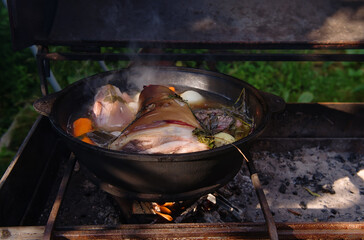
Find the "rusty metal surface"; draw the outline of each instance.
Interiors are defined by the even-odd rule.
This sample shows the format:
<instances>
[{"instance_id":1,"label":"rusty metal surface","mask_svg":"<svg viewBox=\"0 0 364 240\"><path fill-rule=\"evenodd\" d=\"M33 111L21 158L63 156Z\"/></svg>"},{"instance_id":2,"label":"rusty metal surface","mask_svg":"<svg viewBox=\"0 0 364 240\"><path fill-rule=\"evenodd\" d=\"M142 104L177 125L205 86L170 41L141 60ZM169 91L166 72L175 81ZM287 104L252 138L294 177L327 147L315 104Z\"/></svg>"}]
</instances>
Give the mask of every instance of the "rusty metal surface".
<instances>
[{"instance_id":1,"label":"rusty metal surface","mask_svg":"<svg viewBox=\"0 0 364 240\"><path fill-rule=\"evenodd\" d=\"M306 1L288 1L284 0L274 1L241 1L237 0L219 1L121 1L109 0L107 1L61 1L58 6L49 39L56 41L102 41L117 42L122 41L126 42L139 41L171 41L215 43L231 42L252 43L267 42L286 43L290 42L331 43L362 42L364 38L364 22L363 18L364 12L364 3L360 1L333 1L329 0L317 1L312 0Z\"/></svg>"},{"instance_id":2,"label":"rusty metal surface","mask_svg":"<svg viewBox=\"0 0 364 240\"><path fill-rule=\"evenodd\" d=\"M285 111L280 114L276 114L261 137L266 138L325 138L329 139L350 138L364 138L364 125L362 124L364 121L364 103L321 103L299 104L291 103L286 105Z\"/></svg>"},{"instance_id":3,"label":"rusty metal surface","mask_svg":"<svg viewBox=\"0 0 364 240\"><path fill-rule=\"evenodd\" d=\"M269 48L273 47L286 48L316 48L325 47L344 48L349 47L354 48L363 47L364 41L364 1L337 0L305 1L296 0L292 1L282 0L274 1L264 0L260 1L244 0L210 1L206 0L198 1L170 1L166 0L148 1L144 0L130 1L108 0L104 1L88 0L73 1L69 0L61 1L46 1L36 0L30 1L16 0L9 3L11 25L15 47L23 47L29 44L88 46L126 46L130 47L163 46L195 47L252 48ZM28 10L25 14L23 8Z\"/></svg>"},{"instance_id":4,"label":"rusty metal surface","mask_svg":"<svg viewBox=\"0 0 364 240\"><path fill-rule=\"evenodd\" d=\"M268 239L268 234L264 223L234 223L194 224L184 223L182 224L158 224L152 225L148 224L130 225L125 225L114 228L107 228L100 226L93 226L77 227L58 229L54 232L54 239L106 239L127 238L135 239L146 238L150 238L154 239L161 238L181 238L186 239L209 238L250 239ZM364 235L364 223L277 223L278 235L279 239L316 239L320 238L327 239L362 239Z\"/></svg>"},{"instance_id":5,"label":"rusty metal surface","mask_svg":"<svg viewBox=\"0 0 364 240\"><path fill-rule=\"evenodd\" d=\"M211 239L216 238L243 239L267 239L268 237L264 223L248 223L202 224L186 224L158 224L152 225L148 224L126 225L116 227L94 226L76 226L65 228L57 228L54 232L54 239L144 239L165 239L169 238L182 239ZM338 223L277 223L278 233L279 239L362 239L364 234L364 223L351 223L342 222ZM0 238L27 239L41 239L44 234L44 226L27 226L25 227L0 227Z\"/></svg>"}]
</instances>

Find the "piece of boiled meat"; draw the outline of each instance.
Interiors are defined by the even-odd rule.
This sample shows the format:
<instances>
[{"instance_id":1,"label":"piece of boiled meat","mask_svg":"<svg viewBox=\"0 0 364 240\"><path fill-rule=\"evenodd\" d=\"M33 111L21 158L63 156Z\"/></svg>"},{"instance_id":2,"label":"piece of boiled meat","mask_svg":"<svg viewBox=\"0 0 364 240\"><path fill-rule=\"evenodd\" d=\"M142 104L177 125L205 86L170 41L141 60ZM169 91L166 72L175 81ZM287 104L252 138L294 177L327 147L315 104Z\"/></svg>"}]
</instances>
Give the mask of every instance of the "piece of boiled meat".
<instances>
[{"instance_id":1,"label":"piece of boiled meat","mask_svg":"<svg viewBox=\"0 0 364 240\"><path fill-rule=\"evenodd\" d=\"M93 122L96 128L106 131L121 131L129 124L130 124L135 117L135 114L132 108L128 105L132 100L128 94L120 92L119 88L109 84L107 84L99 88L97 93L94 98L94 102L92 110L93 114Z\"/></svg>"},{"instance_id":2,"label":"piece of boiled meat","mask_svg":"<svg viewBox=\"0 0 364 240\"><path fill-rule=\"evenodd\" d=\"M124 150L129 152L150 153L161 153L165 154L195 152L209 149L207 145L199 142L192 132L195 128L201 128L200 124L194 116L187 104L176 94L165 86L155 85L150 85L143 88L139 98L139 109L135 121L125 129L123 133L110 145L110 148L116 150Z\"/></svg>"}]
</instances>

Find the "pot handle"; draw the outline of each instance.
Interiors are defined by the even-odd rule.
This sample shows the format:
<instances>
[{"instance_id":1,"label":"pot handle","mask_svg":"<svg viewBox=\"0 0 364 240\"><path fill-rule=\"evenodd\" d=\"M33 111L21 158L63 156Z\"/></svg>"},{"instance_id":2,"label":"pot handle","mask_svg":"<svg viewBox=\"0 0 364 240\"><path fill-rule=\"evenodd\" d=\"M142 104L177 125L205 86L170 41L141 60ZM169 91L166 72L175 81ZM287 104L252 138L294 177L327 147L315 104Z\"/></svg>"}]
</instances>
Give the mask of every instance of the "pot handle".
<instances>
[{"instance_id":1,"label":"pot handle","mask_svg":"<svg viewBox=\"0 0 364 240\"><path fill-rule=\"evenodd\" d=\"M270 112L275 113L281 112L285 109L286 103L282 98L273 94L262 91L260 91L260 92L262 96L266 101Z\"/></svg>"},{"instance_id":2,"label":"pot handle","mask_svg":"<svg viewBox=\"0 0 364 240\"><path fill-rule=\"evenodd\" d=\"M52 110L53 105L55 101L59 96L60 95L59 92L57 92L45 96L35 101L33 104L34 109L39 113L45 116L49 117L50 114Z\"/></svg>"}]
</instances>

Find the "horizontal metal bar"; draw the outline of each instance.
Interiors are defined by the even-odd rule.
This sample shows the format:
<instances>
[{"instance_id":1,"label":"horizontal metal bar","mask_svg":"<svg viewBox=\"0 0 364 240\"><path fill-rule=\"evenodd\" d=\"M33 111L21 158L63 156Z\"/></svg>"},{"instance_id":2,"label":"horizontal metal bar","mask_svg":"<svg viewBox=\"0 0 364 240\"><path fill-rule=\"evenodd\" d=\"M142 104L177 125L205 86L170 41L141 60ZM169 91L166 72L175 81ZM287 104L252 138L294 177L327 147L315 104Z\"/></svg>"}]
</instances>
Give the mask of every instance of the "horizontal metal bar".
<instances>
[{"instance_id":1,"label":"horizontal metal bar","mask_svg":"<svg viewBox=\"0 0 364 240\"><path fill-rule=\"evenodd\" d=\"M171 238L204 239L220 237L221 238L227 237L230 239L259 239L269 237L264 223L181 223L179 224L155 224L123 225L116 227L108 227L99 225L89 226L78 226L62 227L56 228L53 235L54 239L111 239L130 238L134 239L145 238ZM364 235L364 222L335 222L331 223L325 222L318 223L277 223L277 230L280 239L361 239ZM44 232L45 226L25 226L23 227L0 227L0 239L42 239Z\"/></svg>"},{"instance_id":2,"label":"horizontal metal bar","mask_svg":"<svg viewBox=\"0 0 364 240\"><path fill-rule=\"evenodd\" d=\"M58 46L81 47L87 46L92 47L123 47L130 48L128 47L141 48L163 48L196 49L287 49L360 49L364 49L364 41L329 42L321 41L323 42L291 41L293 42L273 41L230 41L188 41L166 40L153 40L145 41L139 40L121 39L117 41L78 41L74 40L66 41L54 41L47 39L43 40L37 40L37 44L47 46Z\"/></svg>"},{"instance_id":3,"label":"horizontal metal bar","mask_svg":"<svg viewBox=\"0 0 364 240\"><path fill-rule=\"evenodd\" d=\"M199 223L186 223L182 224L167 224L123 225L114 229L101 229L85 227L69 229L57 229L54 236L56 240L64 237L68 239L113 239L117 236L125 238L186 238L190 239L199 238L214 238L218 237L222 238L227 237L230 239L255 239L268 238L268 232L265 223L215 223L211 224L207 223L203 224ZM364 223L277 223L278 234L280 239L304 239L311 238L315 239L319 238L332 239L346 239L350 238L354 239L358 239L364 235Z\"/></svg>"},{"instance_id":4,"label":"horizontal metal bar","mask_svg":"<svg viewBox=\"0 0 364 240\"><path fill-rule=\"evenodd\" d=\"M182 223L178 224L155 224L123 225L116 227L109 227L97 225L91 226L80 226L60 227L54 230L54 239L109 239L130 238L135 239L144 238L168 238L207 239L216 237L234 239L256 239L267 238L268 234L265 223ZM364 235L364 222L335 222L331 223L325 222L317 223L277 223L277 230L280 239L316 239L320 238L325 239L361 239ZM0 238L29 239L39 239L43 237L44 230L45 226L28 226L24 227L0 227Z\"/></svg>"},{"instance_id":5,"label":"horizontal metal bar","mask_svg":"<svg viewBox=\"0 0 364 240\"><path fill-rule=\"evenodd\" d=\"M72 61L84 60L107 61L181 61L364 61L364 54L277 54L268 54L267 53L257 54L224 53L185 54L165 53L134 53L128 54L120 53L122 54L114 53L39 53L38 55L43 58L51 60Z\"/></svg>"}]
</instances>

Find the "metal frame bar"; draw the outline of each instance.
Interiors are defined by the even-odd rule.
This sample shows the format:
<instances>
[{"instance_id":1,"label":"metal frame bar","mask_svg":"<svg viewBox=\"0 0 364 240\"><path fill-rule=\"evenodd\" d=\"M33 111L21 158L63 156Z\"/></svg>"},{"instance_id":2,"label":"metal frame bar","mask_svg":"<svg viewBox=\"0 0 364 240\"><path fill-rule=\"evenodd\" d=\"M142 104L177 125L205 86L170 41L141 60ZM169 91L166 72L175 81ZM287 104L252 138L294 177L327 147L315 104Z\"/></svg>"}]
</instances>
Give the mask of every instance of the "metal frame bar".
<instances>
[{"instance_id":1,"label":"metal frame bar","mask_svg":"<svg viewBox=\"0 0 364 240\"><path fill-rule=\"evenodd\" d=\"M46 58L42 57L43 54L47 54L48 53L47 48L40 46L38 48L38 52L36 56L36 61L38 70L38 74L40 79L40 84L41 92L43 96L48 95L48 91L47 76L49 75L46 73L50 71L50 65L48 64L46 64Z\"/></svg>"},{"instance_id":2,"label":"metal frame bar","mask_svg":"<svg viewBox=\"0 0 364 240\"><path fill-rule=\"evenodd\" d=\"M92 60L97 61L133 61L137 60L154 61L178 61L176 60L185 61L364 61L364 54L297 54L267 53L256 53L256 54L225 52L195 54L185 53L187 54L167 53L60 53L47 53L41 52L36 55L42 59L68 61Z\"/></svg>"},{"instance_id":3,"label":"metal frame bar","mask_svg":"<svg viewBox=\"0 0 364 240\"><path fill-rule=\"evenodd\" d=\"M274 240L278 240L278 237L277 228L268 203L264 192L259 179L257 170L256 169L251 156L250 158L250 150L245 153L248 154L247 161L246 161L250 175L253 186L255 190L262 210L268 230L269 235L270 239Z\"/></svg>"},{"instance_id":4,"label":"metal frame bar","mask_svg":"<svg viewBox=\"0 0 364 240\"><path fill-rule=\"evenodd\" d=\"M162 48L185 49L282 49L292 50L307 49L324 49L328 50L347 49L364 49L364 41L327 42L315 42L299 41L289 42L277 41L273 42L265 41L229 41L231 42L224 41L218 42L206 41L202 42L163 40L151 40L145 41L134 39L135 40L127 39L120 39L117 41L93 41L89 40L77 41L52 41L48 39L43 41L39 39L35 44L47 46L62 46L74 48L87 48L110 47L130 47L131 45L136 48Z\"/></svg>"},{"instance_id":5,"label":"metal frame bar","mask_svg":"<svg viewBox=\"0 0 364 240\"><path fill-rule=\"evenodd\" d=\"M241 239L266 239L269 237L264 223L225 223L203 224L179 223L181 224L131 224L113 227L97 226L77 226L57 228L53 231L53 239L118 239L122 238L131 239L145 239L149 238L156 239L178 238L191 239L214 239L218 238ZM277 230L279 239L363 239L364 233L364 223L356 222L353 223L341 222L335 223L277 223ZM0 227L0 238L29 239L42 239L44 235L45 226L24 226L22 227Z\"/></svg>"},{"instance_id":6,"label":"metal frame bar","mask_svg":"<svg viewBox=\"0 0 364 240\"><path fill-rule=\"evenodd\" d=\"M79 228L75 227L68 229L56 229L54 236L55 239L114 239L118 237L129 238L164 238L181 238L196 239L207 238L216 239L216 237L234 239L260 239L269 237L264 223L242 223L194 224L184 223L182 224L159 224L149 225L145 224L133 225L125 225L117 227L113 229L104 228L99 226L93 227L88 226ZM287 223L277 223L278 233L279 239L361 239L364 235L364 223Z\"/></svg>"},{"instance_id":7,"label":"metal frame bar","mask_svg":"<svg viewBox=\"0 0 364 240\"><path fill-rule=\"evenodd\" d=\"M60 185L59 188L56 198L53 204L52 209L48 218L43 237L44 240L48 240L52 239L53 230L56 222L57 216L59 211L70 179L75 165L76 159L74 155L72 153L67 163L67 166Z\"/></svg>"}]
</instances>

